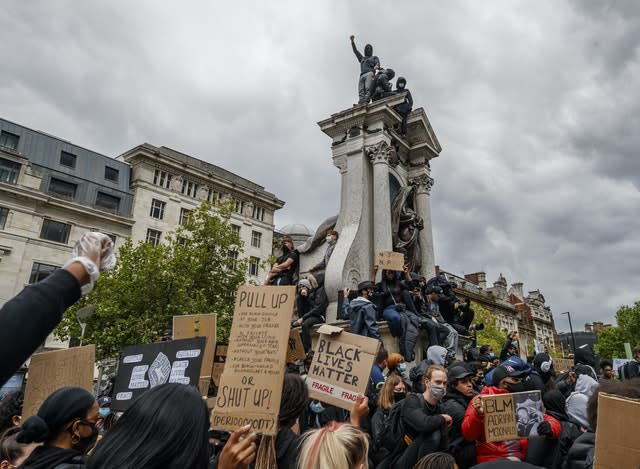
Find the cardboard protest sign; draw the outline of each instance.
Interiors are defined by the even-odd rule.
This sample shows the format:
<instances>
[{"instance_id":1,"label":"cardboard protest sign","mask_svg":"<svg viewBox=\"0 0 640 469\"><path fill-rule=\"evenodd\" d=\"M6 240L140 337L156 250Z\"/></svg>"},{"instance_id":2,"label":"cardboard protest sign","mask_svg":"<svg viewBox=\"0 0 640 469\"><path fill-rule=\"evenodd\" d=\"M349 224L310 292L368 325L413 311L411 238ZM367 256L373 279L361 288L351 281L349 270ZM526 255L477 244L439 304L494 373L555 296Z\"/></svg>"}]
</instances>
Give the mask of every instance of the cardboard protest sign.
<instances>
[{"instance_id":1,"label":"cardboard protest sign","mask_svg":"<svg viewBox=\"0 0 640 469\"><path fill-rule=\"evenodd\" d=\"M88 346L78 347L36 354L32 356L29 368L22 413L23 419L36 414L40 406L49 394L61 387L70 386L81 387L92 393L95 357L95 345Z\"/></svg>"},{"instance_id":2,"label":"cardboard protest sign","mask_svg":"<svg viewBox=\"0 0 640 469\"><path fill-rule=\"evenodd\" d=\"M640 418L640 400L633 400L601 392L598 396L598 417L596 433L595 458L594 469L640 468L640 450L637 433L631 429L637 428Z\"/></svg>"},{"instance_id":3,"label":"cardboard protest sign","mask_svg":"<svg viewBox=\"0 0 640 469\"><path fill-rule=\"evenodd\" d=\"M240 287L237 293L225 367L220 382L212 415L212 428L233 431L247 424L251 423L254 431L267 435L276 435L278 428L278 417L284 377L290 327L294 304L295 286L278 287L274 286L257 286L245 285Z\"/></svg>"},{"instance_id":4,"label":"cardboard protest sign","mask_svg":"<svg viewBox=\"0 0 640 469\"><path fill-rule=\"evenodd\" d=\"M482 403L484 411L484 428L486 441L493 442L538 436L537 429L538 424L543 421L542 401L540 391L530 391L517 393L488 395L482 396Z\"/></svg>"},{"instance_id":5,"label":"cardboard protest sign","mask_svg":"<svg viewBox=\"0 0 640 469\"><path fill-rule=\"evenodd\" d=\"M218 343L217 342L214 357L214 362L212 372L212 378L215 386L218 387L220 383L220 379L223 372L227 354L228 344Z\"/></svg>"},{"instance_id":6,"label":"cardboard protest sign","mask_svg":"<svg viewBox=\"0 0 640 469\"><path fill-rule=\"evenodd\" d=\"M127 409L135 398L152 387L166 383L179 383L187 385L198 386L203 355L206 343L206 337L199 337L187 339L175 340L150 344L129 346L124 348L121 353L118 370L115 382L111 409L118 411L123 411Z\"/></svg>"},{"instance_id":7,"label":"cardboard protest sign","mask_svg":"<svg viewBox=\"0 0 640 469\"><path fill-rule=\"evenodd\" d=\"M401 253L389 251L380 251L376 253L376 263L380 269L402 271L404 267L405 263L403 254Z\"/></svg>"},{"instance_id":8,"label":"cardboard protest sign","mask_svg":"<svg viewBox=\"0 0 640 469\"><path fill-rule=\"evenodd\" d=\"M345 332L340 328L329 325L323 325L318 329L319 337L314 352L306 382L309 388L310 397L345 409L350 410L358 394L365 393L372 367L380 344L378 340L371 338Z\"/></svg>"},{"instance_id":9,"label":"cardboard protest sign","mask_svg":"<svg viewBox=\"0 0 640 469\"><path fill-rule=\"evenodd\" d=\"M614 358L613 361L613 365L612 369L615 375L618 376L618 369L631 360L627 359Z\"/></svg>"},{"instance_id":10,"label":"cardboard protest sign","mask_svg":"<svg viewBox=\"0 0 640 469\"><path fill-rule=\"evenodd\" d=\"M556 358L558 359L553 359L553 363L555 371L559 372L566 371L570 370L573 366L574 364L574 360L572 359Z\"/></svg>"},{"instance_id":11,"label":"cardboard protest sign","mask_svg":"<svg viewBox=\"0 0 640 469\"><path fill-rule=\"evenodd\" d=\"M182 339L196 337L207 337L205 349L203 354L200 375L200 383L199 387L202 394L206 395L212 372L216 340L216 314L201 314L199 315L182 315L173 317L173 339Z\"/></svg>"},{"instance_id":12,"label":"cardboard protest sign","mask_svg":"<svg viewBox=\"0 0 640 469\"><path fill-rule=\"evenodd\" d=\"M306 356L302 342L300 332L300 330L296 329L291 329L288 342L287 357L287 363L293 363L299 360L304 360Z\"/></svg>"}]
</instances>

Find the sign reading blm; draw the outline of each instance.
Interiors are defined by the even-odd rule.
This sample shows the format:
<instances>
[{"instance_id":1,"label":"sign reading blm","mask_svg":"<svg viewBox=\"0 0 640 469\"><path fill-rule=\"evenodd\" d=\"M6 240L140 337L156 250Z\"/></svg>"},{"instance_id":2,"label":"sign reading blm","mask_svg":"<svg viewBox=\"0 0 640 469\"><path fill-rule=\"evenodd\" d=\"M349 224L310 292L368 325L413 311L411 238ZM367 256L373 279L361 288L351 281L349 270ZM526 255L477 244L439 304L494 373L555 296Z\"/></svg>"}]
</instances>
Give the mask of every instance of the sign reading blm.
<instances>
[{"instance_id":1,"label":"sign reading blm","mask_svg":"<svg viewBox=\"0 0 640 469\"><path fill-rule=\"evenodd\" d=\"M237 292L226 360L212 414L212 428L233 431L247 424L252 424L253 431L267 435L276 435L278 427L277 423L283 384L291 320L293 313L295 287L256 286L244 285Z\"/></svg>"},{"instance_id":2,"label":"sign reading blm","mask_svg":"<svg viewBox=\"0 0 640 469\"><path fill-rule=\"evenodd\" d=\"M151 344L125 347L121 353L117 377L115 383L112 404L112 409L118 411L124 411L130 406L134 398L143 393L150 388L166 383L178 383L187 385L198 386L201 366L206 343L206 337L176 340Z\"/></svg>"}]
</instances>

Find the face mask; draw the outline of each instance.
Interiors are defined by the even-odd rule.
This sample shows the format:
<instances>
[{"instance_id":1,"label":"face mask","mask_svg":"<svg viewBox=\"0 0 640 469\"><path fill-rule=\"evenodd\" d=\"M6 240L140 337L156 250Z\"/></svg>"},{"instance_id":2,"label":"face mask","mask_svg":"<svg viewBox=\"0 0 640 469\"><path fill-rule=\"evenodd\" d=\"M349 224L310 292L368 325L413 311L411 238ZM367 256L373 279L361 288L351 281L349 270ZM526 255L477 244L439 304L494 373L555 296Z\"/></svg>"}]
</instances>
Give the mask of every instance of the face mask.
<instances>
[{"instance_id":1,"label":"face mask","mask_svg":"<svg viewBox=\"0 0 640 469\"><path fill-rule=\"evenodd\" d=\"M400 83L397 85L398 89L403 89L405 85L402 83Z\"/></svg>"},{"instance_id":2,"label":"face mask","mask_svg":"<svg viewBox=\"0 0 640 469\"><path fill-rule=\"evenodd\" d=\"M317 414L322 412L325 410L321 403L319 402L312 402L310 405L310 407L311 411Z\"/></svg>"},{"instance_id":3,"label":"face mask","mask_svg":"<svg viewBox=\"0 0 640 469\"><path fill-rule=\"evenodd\" d=\"M325 240L327 243L331 243L332 241L332 237L330 236L326 236Z\"/></svg>"},{"instance_id":4,"label":"face mask","mask_svg":"<svg viewBox=\"0 0 640 469\"><path fill-rule=\"evenodd\" d=\"M431 385L430 390L431 396L432 396L434 400L438 401L442 399L446 393L446 388L443 386Z\"/></svg>"},{"instance_id":5,"label":"face mask","mask_svg":"<svg viewBox=\"0 0 640 469\"><path fill-rule=\"evenodd\" d=\"M99 415L104 418L105 418L111 414L111 410L109 407L99 408Z\"/></svg>"},{"instance_id":6,"label":"face mask","mask_svg":"<svg viewBox=\"0 0 640 469\"><path fill-rule=\"evenodd\" d=\"M525 391L525 388L524 383L520 382L521 383L513 384L507 384L507 390L512 393L521 392Z\"/></svg>"},{"instance_id":7,"label":"face mask","mask_svg":"<svg viewBox=\"0 0 640 469\"><path fill-rule=\"evenodd\" d=\"M407 368L407 364L405 363L401 363L398 368L401 373L403 373L405 372Z\"/></svg>"},{"instance_id":8,"label":"face mask","mask_svg":"<svg viewBox=\"0 0 640 469\"><path fill-rule=\"evenodd\" d=\"M373 291L369 290L368 292L367 290L367 298L371 299L373 296Z\"/></svg>"},{"instance_id":9,"label":"face mask","mask_svg":"<svg viewBox=\"0 0 640 469\"><path fill-rule=\"evenodd\" d=\"M84 454L88 451L95 445L99 432L97 428L91 424L85 424L91 426L92 432L90 436L86 437L79 437L78 442L73 445L73 448Z\"/></svg>"},{"instance_id":10,"label":"face mask","mask_svg":"<svg viewBox=\"0 0 640 469\"><path fill-rule=\"evenodd\" d=\"M395 392L393 393L394 397L394 402L398 402L405 398L406 397L406 393L404 392Z\"/></svg>"}]
</instances>

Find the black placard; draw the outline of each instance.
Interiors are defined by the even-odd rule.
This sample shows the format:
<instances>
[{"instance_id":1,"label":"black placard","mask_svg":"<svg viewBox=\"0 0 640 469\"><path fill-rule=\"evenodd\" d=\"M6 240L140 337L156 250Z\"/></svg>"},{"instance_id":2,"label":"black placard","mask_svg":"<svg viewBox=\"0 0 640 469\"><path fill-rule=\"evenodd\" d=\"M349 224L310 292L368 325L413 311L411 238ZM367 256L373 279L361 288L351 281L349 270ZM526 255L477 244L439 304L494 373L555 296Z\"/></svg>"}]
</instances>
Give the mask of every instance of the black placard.
<instances>
[{"instance_id":1,"label":"black placard","mask_svg":"<svg viewBox=\"0 0 640 469\"><path fill-rule=\"evenodd\" d=\"M125 347L121 353L118 371L114 386L112 409L118 411L124 411L129 407L135 398L152 387L166 383L180 383L198 387L201 365L206 342L206 337L198 337L150 344Z\"/></svg>"}]
</instances>

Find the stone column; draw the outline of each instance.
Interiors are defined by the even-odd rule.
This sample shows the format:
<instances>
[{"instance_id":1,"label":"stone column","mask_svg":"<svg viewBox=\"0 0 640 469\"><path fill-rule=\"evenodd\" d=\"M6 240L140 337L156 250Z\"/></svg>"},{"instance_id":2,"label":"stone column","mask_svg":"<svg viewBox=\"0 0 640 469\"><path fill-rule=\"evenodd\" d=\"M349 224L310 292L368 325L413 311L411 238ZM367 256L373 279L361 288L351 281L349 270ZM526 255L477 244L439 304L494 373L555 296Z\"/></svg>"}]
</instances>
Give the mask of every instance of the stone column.
<instances>
[{"instance_id":1,"label":"stone column","mask_svg":"<svg viewBox=\"0 0 640 469\"><path fill-rule=\"evenodd\" d=\"M391 216L389 180L389 163L393 160L395 150L386 141L382 141L365 149L367 156L371 162L373 167L373 183L372 187L373 195L373 245L374 251L372 255L381 250L388 251L393 250L391 227Z\"/></svg>"},{"instance_id":2,"label":"stone column","mask_svg":"<svg viewBox=\"0 0 640 469\"><path fill-rule=\"evenodd\" d=\"M424 173L409 179L410 184L415 187L416 197L416 212L424 219L424 228L420 231L419 236L422 260L421 274L424 275L427 280L435 275L435 264L433 244L430 203L430 192L435 180L425 173Z\"/></svg>"}]
</instances>

